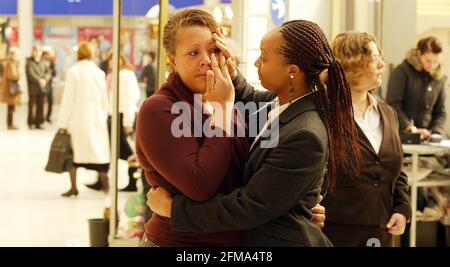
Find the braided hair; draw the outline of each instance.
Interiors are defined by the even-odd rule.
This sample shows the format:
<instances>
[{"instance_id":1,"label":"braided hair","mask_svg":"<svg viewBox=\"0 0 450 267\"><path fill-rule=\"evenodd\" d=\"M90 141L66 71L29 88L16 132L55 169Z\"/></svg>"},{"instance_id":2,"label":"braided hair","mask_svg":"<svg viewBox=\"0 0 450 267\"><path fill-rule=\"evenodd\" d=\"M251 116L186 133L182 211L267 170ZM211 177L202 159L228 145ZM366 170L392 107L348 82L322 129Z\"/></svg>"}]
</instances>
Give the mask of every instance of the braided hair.
<instances>
[{"instance_id":1,"label":"braided hair","mask_svg":"<svg viewBox=\"0 0 450 267\"><path fill-rule=\"evenodd\" d=\"M304 20L294 20L285 23L281 26L280 31L285 42L281 49L281 53L284 57L287 64L293 64L298 66L305 74L308 86L313 91L317 91L319 96L318 107L325 124L328 132L329 150L328 169L329 189L333 190L335 183L338 168L343 168L345 172L356 177L359 173L361 158L361 153L359 147L357 129L354 121L351 94L350 88L344 73L343 67L335 58L327 40L323 32L318 25L312 22ZM326 84L323 84L320 79L320 74L326 70L328 71L328 80Z\"/></svg>"}]
</instances>

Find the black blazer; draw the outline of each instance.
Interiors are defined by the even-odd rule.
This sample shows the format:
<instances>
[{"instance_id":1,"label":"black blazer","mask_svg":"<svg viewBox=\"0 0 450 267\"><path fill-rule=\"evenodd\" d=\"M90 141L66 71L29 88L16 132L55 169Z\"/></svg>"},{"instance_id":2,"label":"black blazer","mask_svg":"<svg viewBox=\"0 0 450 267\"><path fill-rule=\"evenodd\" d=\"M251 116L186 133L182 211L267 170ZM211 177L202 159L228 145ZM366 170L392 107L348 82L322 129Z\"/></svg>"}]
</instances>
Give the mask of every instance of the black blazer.
<instances>
[{"instance_id":1,"label":"black blazer","mask_svg":"<svg viewBox=\"0 0 450 267\"><path fill-rule=\"evenodd\" d=\"M328 140L327 131L315 105L315 94L311 94L293 103L279 117L278 145L273 148L261 148L258 143L263 142L261 138L252 150L244 171L244 186L236 189L228 195L217 194L209 200L202 203L194 202L181 195L175 196L172 203L171 229L176 231L211 232L234 230L246 230L243 234L243 246L331 246L331 243L318 227L312 223L312 214L310 209L317 204L323 181L325 167L328 159ZM251 101L258 102L272 100L275 94L254 90L241 75L234 82L237 99L246 103Z\"/></svg>"},{"instance_id":2,"label":"black blazer","mask_svg":"<svg viewBox=\"0 0 450 267\"><path fill-rule=\"evenodd\" d=\"M332 222L351 225L375 226L385 229L392 213L400 213L409 218L411 217L411 211L409 193L409 187L407 181L407 176L401 171L402 167L403 153L398 131L398 121L395 111L382 100L377 99L383 127L383 137L381 146L378 155L374 150L368 139L358 126L359 142L363 160L360 176L355 178L350 177L341 171L339 171L334 192L328 192L322 203L326 208L326 217L327 222ZM348 235L352 234L350 226Z\"/></svg>"}]
</instances>

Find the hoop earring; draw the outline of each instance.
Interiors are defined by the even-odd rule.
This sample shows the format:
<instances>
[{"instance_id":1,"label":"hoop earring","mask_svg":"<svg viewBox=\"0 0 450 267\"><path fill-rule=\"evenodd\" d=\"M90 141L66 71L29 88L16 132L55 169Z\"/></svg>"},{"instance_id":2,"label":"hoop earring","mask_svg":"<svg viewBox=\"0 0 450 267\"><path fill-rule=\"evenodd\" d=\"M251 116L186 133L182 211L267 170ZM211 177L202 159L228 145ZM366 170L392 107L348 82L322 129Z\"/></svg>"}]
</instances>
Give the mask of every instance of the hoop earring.
<instances>
[{"instance_id":1,"label":"hoop earring","mask_svg":"<svg viewBox=\"0 0 450 267\"><path fill-rule=\"evenodd\" d=\"M295 89L293 84L293 80L294 76L292 73L290 76L290 86L289 93L290 105L292 102L293 95L295 91Z\"/></svg>"}]
</instances>

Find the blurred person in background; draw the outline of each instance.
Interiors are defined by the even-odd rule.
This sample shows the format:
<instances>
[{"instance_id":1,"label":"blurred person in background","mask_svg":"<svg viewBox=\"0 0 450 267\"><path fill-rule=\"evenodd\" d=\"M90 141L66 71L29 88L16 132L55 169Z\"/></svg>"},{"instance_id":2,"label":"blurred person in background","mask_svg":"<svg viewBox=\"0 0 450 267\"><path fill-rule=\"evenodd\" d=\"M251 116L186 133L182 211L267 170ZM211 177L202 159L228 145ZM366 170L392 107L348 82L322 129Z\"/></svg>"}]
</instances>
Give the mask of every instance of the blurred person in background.
<instances>
[{"instance_id":1,"label":"blurred person in background","mask_svg":"<svg viewBox=\"0 0 450 267\"><path fill-rule=\"evenodd\" d=\"M137 161L130 161L130 156L134 155L134 150L130 145L127 139L127 137L133 133L137 109L138 101L140 97L140 91L137 79L132 66L127 58L122 54L120 54L119 91L119 113L120 137L119 158L123 160L127 160L129 165L128 169L129 181L128 185L119 191L132 192L137 191L136 181L137 181L134 175L138 169L136 165L132 165ZM108 126L110 132L111 127L111 118L113 102L112 87L112 72L106 77L109 107ZM85 185L88 187L95 190L101 190L101 182L99 179L96 183ZM110 53L108 58L109 62L109 66L112 66L113 53Z\"/></svg>"},{"instance_id":2,"label":"blurred person in background","mask_svg":"<svg viewBox=\"0 0 450 267\"><path fill-rule=\"evenodd\" d=\"M34 125L36 129L42 129L41 125L44 121L44 105L46 93L46 88L49 78L46 74L47 74L48 70L45 64L42 60L42 49L38 46L33 46L32 51L32 56L27 59L26 64L26 72L28 87L29 102L28 107L28 116L27 123L30 129L32 129Z\"/></svg>"},{"instance_id":3,"label":"blurred person in background","mask_svg":"<svg viewBox=\"0 0 450 267\"><path fill-rule=\"evenodd\" d=\"M19 75L19 62L18 58L19 54L19 51L15 49L11 49L9 53L8 57L4 65L3 76L1 86L3 93L3 102L7 104L7 128L10 130L17 130L18 128L13 122L13 118L15 107L20 104L20 100L21 94L11 95L9 86L13 86L14 82L18 87Z\"/></svg>"},{"instance_id":4,"label":"blurred person in background","mask_svg":"<svg viewBox=\"0 0 450 267\"><path fill-rule=\"evenodd\" d=\"M409 50L405 60L393 70L389 78L386 102L396 109L399 122L400 131L406 130L409 123L413 122L414 126L418 128L422 140L428 139L433 134L443 135L445 130L446 115L445 100L445 86L447 79L441 59L442 57L442 44L436 37L427 37L419 41L416 48Z\"/></svg>"},{"instance_id":5,"label":"blurred person in background","mask_svg":"<svg viewBox=\"0 0 450 267\"><path fill-rule=\"evenodd\" d=\"M106 51L101 51L100 54L100 62L99 66L102 71L107 75L111 72L111 68L109 62L109 57L112 53L112 48L111 48Z\"/></svg>"},{"instance_id":6,"label":"blurred person in background","mask_svg":"<svg viewBox=\"0 0 450 267\"><path fill-rule=\"evenodd\" d=\"M4 69L4 65L6 61L7 60L0 59L0 90L1 90L2 90L3 82ZM0 92L0 101L3 101L3 96L2 91L1 91Z\"/></svg>"},{"instance_id":7,"label":"blurred person in background","mask_svg":"<svg viewBox=\"0 0 450 267\"><path fill-rule=\"evenodd\" d=\"M155 52L151 51L144 55L143 63L145 66L142 72L141 76L141 80L145 82L146 84L146 96L148 97L154 94L155 90L156 76L156 71L154 66L153 65L155 57Z\"/></svg>"},{"instance_id":8,"label":"blurred person in background","mask_svg":"<svg viewBox=\"0 0 450 267\"><path fill-rule=\"evenodd\" d=\"M50 49L43 52L42 57L42 59L47 68L47 76L48 82L46 86L47 103L47 107L46 122L51 123L51 119L53 103L53 80L55 76L56 78L56 55L54 51Z\"/></svg>"},{"instance_id":9,"label":"blurred person in background","mask_svg":"<svg viewBox=\"0 0 450 267\"><path fill-rule=\"evenodd\" d=\"M93 50L90 43L82 42L79 46L77 53L78 62L69 69L67 73L58 122L59 131L67 132L71 135L73 154L74 152L74 165L70 171L70 176L71 186L70 190L62 194L63 197L78 196L78 191L76 183L77 176L76 174L77 168L81 167L98 172L98 176L103 190L108 193L109 186L107 173L109 169L110 155L107 121L108 113L108 103L105 78L105 75L92 60L93 56Z\"/></svg>"}]
</instances>

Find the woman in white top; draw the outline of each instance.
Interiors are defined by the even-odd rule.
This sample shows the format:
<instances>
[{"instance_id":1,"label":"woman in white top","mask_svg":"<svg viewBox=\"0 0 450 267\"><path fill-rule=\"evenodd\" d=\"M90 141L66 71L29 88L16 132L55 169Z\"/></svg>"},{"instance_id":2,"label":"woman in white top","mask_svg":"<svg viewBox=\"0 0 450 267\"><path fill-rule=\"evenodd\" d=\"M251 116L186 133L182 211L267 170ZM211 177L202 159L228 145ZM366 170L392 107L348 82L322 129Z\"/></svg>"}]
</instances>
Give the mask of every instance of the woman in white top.
<instances>
[{"instance_id":1,"label":"woman in white top","mask_svg":"<svg viewBox=\"0 0 450 267\"><path fill-rule=\"evenodd\" d=\"M120 55L119 88L119 113L120 137L119 158L123 160L127 160L134 154L134 150L130 145L126 138L133 132L134 125L140 94L140 90L137 78L133 71L133 67L122 53ZM112 78L112 73L110 72L106 79L109 105L108 128L110 131L111 127L111 118L113 107ZM137 167L130 160L128 169L129 179L129 185L120 191L137 191L136 180L133 175L137 171ZM97 191L101 189L101 182L99 179L97 182L86 186ZM112 66L112 53L108 55L109 65Z\"/></svg>"},{"instance_id":2,"label":"woman in white top","mask_svg":"<svg viewBox=\"0 0 450 267\"><path fill-rule=\"evenodd\" d=\"M108 105L106 88L105 75L92 60L93 50L89 43L84 42L79 45L77 53L78 62L68 70L59 114L58 125L60 131L67 131L71 136L73 152L74 152L74 166L70 171L71 189L62 195L63 197L77 196L78 192L76 182L76 168L81 167L97 171L102 184L102 189L108 192L108 180L107 173L109 168L110 154L107 123Z\"/></svg>"},{"instance_id":3,"label":"woman in white top","mask_svg":"<svg viewBox=\"0 0 450 267\"><path fill-rule=\"evenodd\" d=\"M119 63L120 67L119 78L119 112L121 117L123 117L122 125L122 129L128 136L133 130L137 109L138 102L140 97L140 90L137 78L133 71L133 67L125 56L121 54ZM112 74L110 73L107 79L108 92L109 108L109 115L113 114L112 113L112 107L113 103L112 98ZM110 54L109 57L110 66L112 66L112 54Z\"/></svg>"}]
</instances>

